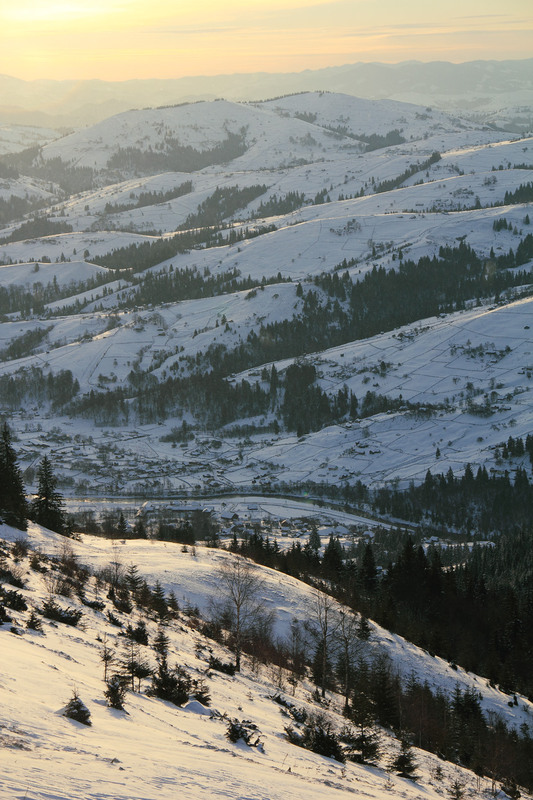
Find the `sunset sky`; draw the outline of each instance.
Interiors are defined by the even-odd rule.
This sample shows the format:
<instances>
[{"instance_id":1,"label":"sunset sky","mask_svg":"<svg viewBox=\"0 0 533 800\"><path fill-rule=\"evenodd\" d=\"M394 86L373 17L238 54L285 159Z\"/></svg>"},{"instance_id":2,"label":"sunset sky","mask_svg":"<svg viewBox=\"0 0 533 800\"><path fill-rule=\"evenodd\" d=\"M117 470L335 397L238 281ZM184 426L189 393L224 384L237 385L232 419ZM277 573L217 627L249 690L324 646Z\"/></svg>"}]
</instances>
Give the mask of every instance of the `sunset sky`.
<instances>
[{"instance_id":1,"label":"sunset sky","mask_svg":"<svg viewBox=\"0 0 533 800\"><path fill-rule=\"evenodd\" d=\"M516 59L533 57L533 3L529 0L449 0L435 4L424 0L151 0L2 0L0 11L0 73L30 80L39 78L123 80L133 78L170 78L243 72L293 72L362 61L444 60L458 62L479 59Z\"/></svg>"}]
</instances>

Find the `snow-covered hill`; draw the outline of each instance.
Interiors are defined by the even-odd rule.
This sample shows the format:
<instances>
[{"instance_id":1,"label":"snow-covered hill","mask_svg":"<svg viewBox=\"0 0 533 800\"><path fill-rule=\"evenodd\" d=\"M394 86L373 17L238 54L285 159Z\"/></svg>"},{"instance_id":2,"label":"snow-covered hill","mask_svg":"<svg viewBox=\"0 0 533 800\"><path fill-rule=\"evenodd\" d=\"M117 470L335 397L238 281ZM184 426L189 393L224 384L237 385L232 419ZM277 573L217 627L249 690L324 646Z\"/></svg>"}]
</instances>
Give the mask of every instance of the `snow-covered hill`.
<instances>
[{"instance_id":1,"label":"snow-covered hill","mask_svg":"<svg viewBox=\"0 0 533 800\"><path fill-rule=\"evenodd\" d=\"M32 147L41 146L59 137L60 134L56 131L49 128L45 128L26 125L18 125L4 124L0 126L0 155L19 152L25 149Z\"/></svg>"},{"instance_id":2,"label":"snow-covered hill","mask_svg":"<svg viewBox=\"0 0 533 800\"><path fill-rule=\"evenodd\" d=\"M530 232L531 202L508 202L517 189L533 182L533 140L510 136L431 109L389 101L377 102L323 92L310 92L261 103L202 102L121 114L46 145L42 158L102 170L119 148L162 154L175 141L203 152L217 146L231 134L243 137L243 152L228 163L215 163L195 171L122 176L119 182L67 197L57 187L23 177L5 184L3 196L54 197L54 205L37 213L52 225L67 224L73 231L6 242L31 229L33 214L9 222L0 233L0 283L3 301L12 296L18 312L5 315L0 327L1 377L70 371L84 393L125 387L132 370L147 371L155 381L187 376L208 350L234 351L253 333L302 315L305 294L312 289L323 304L328 297L313 284L320 274L346 274L356 283L379 268L394 269L405 259L419 260L464 242L493 270L495 260L516 249ZM177 490L236 489L298 481L333 483L359 478L367 483L422 479L428 469L461 471L467 462L499 470L495 447L512 433L523 436L530 432L530 299L492 308L492 297L480 303L472 296L465 311L438 319L416 320L402 328L319 353L311 346L298 353L317 365L318 384L331 396L345 385L360 399L369 391L436 408L423 420L410 410L339 423L299 438L289 431L272 432L272 413L236 421L260 430L249 436L206 430L187 410L146 425L133 418L119 427L66 416L34 401L30 421L25 407L2 405L20 439L24 467L33 466L43 449L56 446L54 430L62 431L62 463L58 466L72 491L136 491L141 486L160 493ZM132 276L127 255L121 261L122 272L109 271L114 251L133 246L164 246L185 223L208 226L215 219L222 239L209 247L202 241ZM185 300L170 296L159 306L141 300L146 280L190 272L221 284ZM198 426L196 443L161 442L183 420ZM202 217L217 191L242 195L242 203ZM396 130L403 141L366 152L361 138ZM99 448L111 443L119 458L111 475L99 462ZM238 375L265 388L261 373L268 362ZM28 315L30 299L39 300L40 318ZM281 375L294 358L276 362ZM480 402L486 404L487 415L475 414ZM228 289L230 276L245 284ZM527 283L532 261L522 265ZM245 193L255 187L254 200ZM76 456L83 444L84 460Z\"/></svg>"},{"instance_id":3,"label":"snow-covered hill","mask_svg":"<svg viewBox=\"0 0 533 800\"><path fill-rule=\"evenodd\" d=\"M249 106L220 100L213 103L195 103L166 108L127 112L99 123L87 130L77 132L44 147L42 153L44 159L60 158L77 166L105 169L111 156L117 153L119 149L133 148L142 152L155 151L167 152L174 141L200 151L209 150L223 143L229 133L243 136L247 152L246 156L238 160L239 166L250 169L250 161L260 153L263 167L276 167L303 159L315 161L319 153L338 149L338 144L321 129L299 119L280 120L278 115ZM345 138L343 144L357 150L357 143Z\"/></svg>"},{"instance_id":4,"label":"snow-covered hill","mask_svg":"<svg viewBox=\"0 0 533 800\"><path fill-rule=\"evenodd\" d=\"M380 800L384 797L438 798L458 784L473 798L483 798L491 783L464 769L416 749L418 780L412 782L385 770L399 751L399 743L386 730L380 730L381 755L378 767L339 762L291 745L283 732L290 719L283 706L272 699L276 696L311 713L321 713L336 731L343 727L342 698L330 693L327 706L318 706L312 697L313 685L305 678L291 689L284 670L245 659L242 672L234 677L207 668L210 654L227 661L232 654L198 632L198 619L186 608L208 609L209 599L217 597L216 567L235 556L202 548L187 553L179 546L150 541L115 542L87 537L74 543L30 523L28 534L0 525L5 566L25 584L18 592L28 604L27 610L9 610L11 621L0 626L3 667L0 676L0 746L5 756L0 763L0 798L10 800L14 797L59 800L90 796L104 800L174 798L177 791L188 800L204 797L225 798L340 798L350 794ZM46 559L48 555L68 563L88 564L97 574L112 563L120 570L135 563L151 585L158 580L167 592L173 590L183 611L164 627L169 640L169 663L177 662L196 678L206 678L211 698L209 708L192 699L181 708L146 694L148 683L145 677L141 692L128 692L124 711L116 711L105 705L102 654L104 645L118 661L124 640L102 610L92 610L86 603L99 599L114 612L115 622L140 621L140 609L131 616L115 609L93 576L86 577L83 589L85 605L76 597L66 599L56 594L60 575ZM481 694L484 711L499 714L512 726L529 725L532 705L520 696L516 704L479 677L454 668L372 624L367 656L380 652L388 654L403 675L419 675L444 693L468 689ZM295 580L258 567L265 602L277 615L278 634L285 636L294 620L308 619L313 590ZM31 612L53 598L56 604L83 613L77 628L42 618L42 632L25 628ZM253 722L263 747L249 747L242 741L233 744L225 737L229 718ZM65 717L62 711L75 691L92 714L90 728ZM156 615L144 616L150 643L157 633ZM142 656L155 668L154 651L142 645ZM16 562L4 542L19 542ZM22 540L32 547L26 557Z\"/></svg>"}]
</instances>

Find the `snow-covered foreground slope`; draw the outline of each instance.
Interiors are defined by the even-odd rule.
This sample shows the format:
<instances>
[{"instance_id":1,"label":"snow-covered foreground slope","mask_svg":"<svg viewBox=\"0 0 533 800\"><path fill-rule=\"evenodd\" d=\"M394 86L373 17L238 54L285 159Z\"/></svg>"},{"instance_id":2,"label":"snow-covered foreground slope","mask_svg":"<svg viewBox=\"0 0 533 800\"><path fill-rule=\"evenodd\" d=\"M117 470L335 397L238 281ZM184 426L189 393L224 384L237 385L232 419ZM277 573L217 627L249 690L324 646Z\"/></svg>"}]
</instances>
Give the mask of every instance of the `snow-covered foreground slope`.
<instances>
[{"instance_id":1,"label":"snow-covered foreground slope","mask_svg":"<svg viewBox=\"0 0 533 800\"><path fill-rule=\"evenodd\" d=\"M0 797L4 800L28 798L46 800L152 800L182 796L188 800L206 797L263 800L339 798L351 795L377 800L387 797L439 798L457 781L467 787L469 797L482 798L489 784L462 769L417 750L418 784L377 768L340 763L288 744L283 732L288 720L272 697L281 691L292 702L312 712L311 686L305 679L290 697L282 671L246 661L242 673L234 678L212 670L209 674L210 709L192 700L182 709L142 693L127 693L126 713L110 709L104 704L101 654L104 637L112 650L120 641L116 630L99 611L93 611L76 600L57 599L60 603L83 610L83 623L77 629L45 620L43 633L22 629L29 612L9 611L20 635L10 632L10 624L0 626L2 665L0 673L0 753ZM150 583L159 579L166 590L174 590L182 608L195 603L204 610L210 597L217 596L216 567L232 555L198 548L195 553L154 541L114 543L85 537L79 542L70 542L32 524L26 535L1 525L0 537L9 541L25 538L43 554L60 555L70 544L81 562L98 569L118 560L126 567L135 562ZM456 684L482 692L484 709L500 712L513 726L529 722L532 705L522 698L510 709L506 697L479 679L428 655L374 625L368 649L386 651L403 674L420 673L432 685L450 693ZM178 662L197 678L205 674L210 652L227 661L229 653L201 635L184 614L165 628L171 642L169 660ZM312 589L271 570L261 569L264 599L278 614L278 633L283 634L291 620L308 618ZM31 606L40 606L53 590L49 574L28 571L28 562L22 557L21 570L27 586L21 592ZM227 718L247 719L256 725L264 748L250 748L242 742L231 744L226 737ZM61 716L63 708L75 690L91 712L91 728ZM399 752L399 743L382 730L383 767ZM341 700L333 695L331 704L323 712L335 727L342 727ZM95 579L89 578L84 588L87 599L95 598ZM149 638L156 634L156 622L147 622Z\"/></svg>"}]
</instances>

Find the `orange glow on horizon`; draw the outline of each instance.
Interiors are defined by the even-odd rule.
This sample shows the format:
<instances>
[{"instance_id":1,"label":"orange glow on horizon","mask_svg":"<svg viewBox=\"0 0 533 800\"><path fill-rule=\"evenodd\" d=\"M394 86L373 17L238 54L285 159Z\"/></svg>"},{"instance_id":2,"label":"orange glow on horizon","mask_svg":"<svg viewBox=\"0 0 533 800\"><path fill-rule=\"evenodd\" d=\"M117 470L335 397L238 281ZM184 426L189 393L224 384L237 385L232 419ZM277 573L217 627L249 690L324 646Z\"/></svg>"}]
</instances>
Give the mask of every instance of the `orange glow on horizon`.
<instances>
[{"instance_id":1,"label":"orange glow on horizon","mask_svg":"<svg viewBox=\"0 0 533 800\"><path fill-rule=\"evenodd\" d=\"M533 14L529 0L511 0L503 6L498 0L452 0L434 7L421 0L276 0L225 0L201 0L191 1L155 0L150 4L136 0L22 0L0 11L3 61L0 72L24 79L91 79L118 80L259 72L294 72L361 61L397 62L407 60L444 60L457 62L478 59L515 59L533 57Z\"/></svg>"}]
</instances>

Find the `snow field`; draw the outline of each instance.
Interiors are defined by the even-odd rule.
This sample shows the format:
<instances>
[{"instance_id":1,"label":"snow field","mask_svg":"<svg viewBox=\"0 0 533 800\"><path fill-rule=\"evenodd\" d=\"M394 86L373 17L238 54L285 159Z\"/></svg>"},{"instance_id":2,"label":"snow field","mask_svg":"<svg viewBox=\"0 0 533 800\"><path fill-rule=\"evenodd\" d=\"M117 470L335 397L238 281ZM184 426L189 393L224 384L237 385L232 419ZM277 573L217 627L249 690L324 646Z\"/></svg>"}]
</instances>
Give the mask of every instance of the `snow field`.
<instances>
[{"instance_id":1,"label":"snow field","mask_svg":"<svg viewBox=\"0 0 533 800\"><path fill-rule=\"evenodd\" d=\"M176 791L189 800L206 797L280 800L288 796L298 798L339 798L351 794L377 800L385 797L438 798L447 784L458 778L468 786L469 797L482 797L487 782L477 782L470 773L416 750L420 779L417 785L377 768L338 763L288 744L282 733L288 720L271 698L279 689L280 675L266 666L253 673L248 666L235 678L211 671L208 683L212 698L210 710L193 701L181 709L143 694L127 693L126 713L107 708L103 699L102 665L98 656L104 634L112 646L118 633L101 614L82 606L85 624L77 629L44 620L44 635L31 630L14 636L5 624L0 631L4 667L0 674L0 746L7 757L0 762L0 798L71 800L82 797L98 800L151 800L176 797ZM125 566L135 562L149 582L159 578L166 589L173 588L181 602L198 603L203 609L216 589L215 566L230 555L197 547L195 556L159 542L129 541L121 544L83 536L81 542L69 542L81 563L89 561L95 569L119 557ZM451 692L457 683L482 690L484 707L514 716L515 725L529 720L530 705L521 697L519 705L510 710L503 695L486 687L482 680L428 656L408 643L372 625L371 649L385 649L405 675L421 670L432 684ZM294 614L307 615L311 589L271 570L258 568L264 583L265 598L279 613L280 633ZM172 641L170 660L186 667L193 676L203 674L210 647L224 658L224 651L189 626L183 618L165 630ZM210 711L252 721L258 726L265 752L241 744L231 745L225 737L225 722ZM66 540L31 523L26 538L43 553L59 554ZM60 715L74 689L91 711L92 727L86 727ZM43 575L29 573L27 588L20 591L32 605L40 605L48 593ZM296 689L295 703L311 708L308 698L312 687L305 682ZM398 751L398 743L382 732L385 762ZM21 533L4 525L0 529L0 536L10 541L21 537ZM340 728L343 722L333 704L325 714ZM445 776L441 782L433 776L438 763ZM95 595L92 579L85 588L89 599ZM10 612L20 625L27 612ZM147 623L151 639L157 630L154 622ZM79 605L71 599L66 605Z\"/></svg>"}]
</instances>

